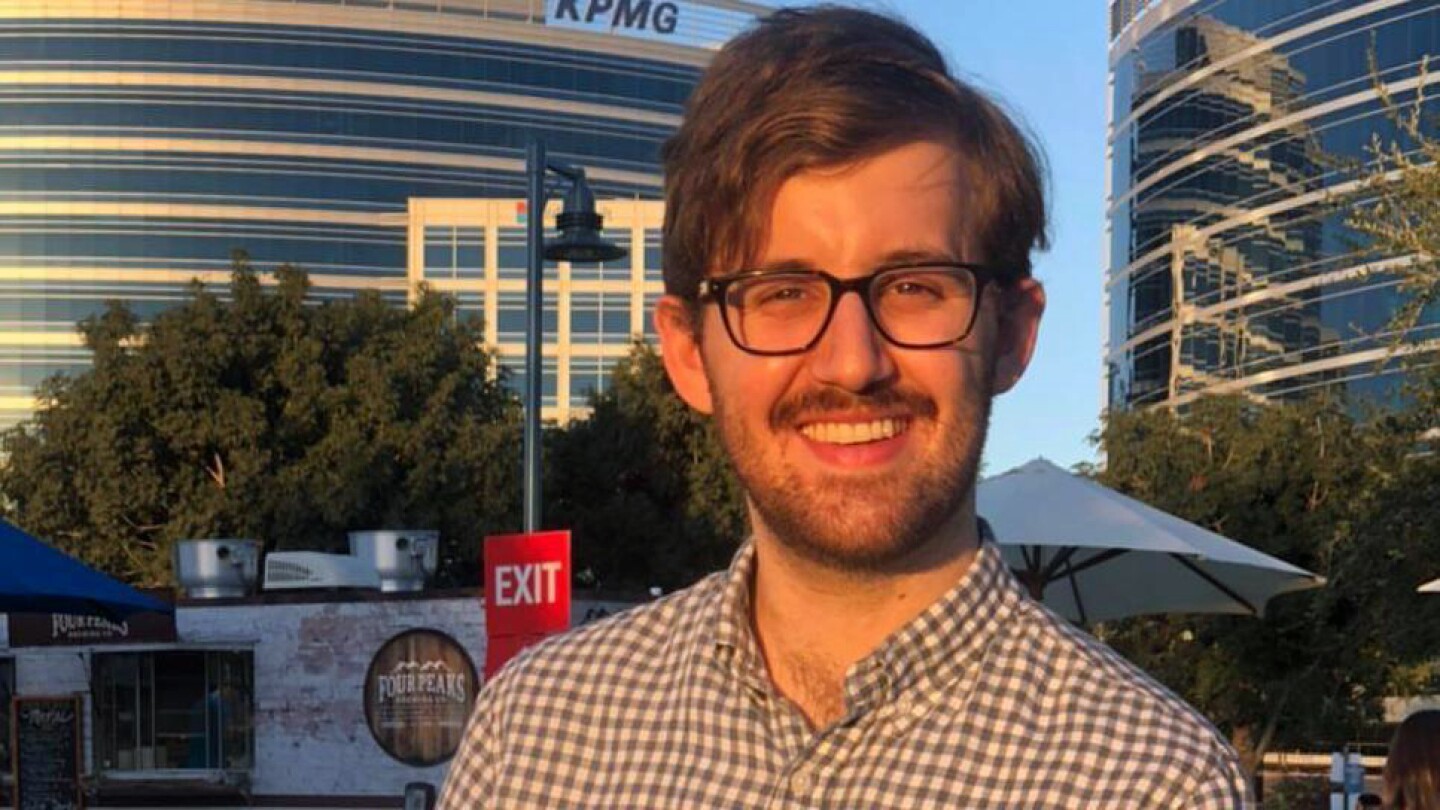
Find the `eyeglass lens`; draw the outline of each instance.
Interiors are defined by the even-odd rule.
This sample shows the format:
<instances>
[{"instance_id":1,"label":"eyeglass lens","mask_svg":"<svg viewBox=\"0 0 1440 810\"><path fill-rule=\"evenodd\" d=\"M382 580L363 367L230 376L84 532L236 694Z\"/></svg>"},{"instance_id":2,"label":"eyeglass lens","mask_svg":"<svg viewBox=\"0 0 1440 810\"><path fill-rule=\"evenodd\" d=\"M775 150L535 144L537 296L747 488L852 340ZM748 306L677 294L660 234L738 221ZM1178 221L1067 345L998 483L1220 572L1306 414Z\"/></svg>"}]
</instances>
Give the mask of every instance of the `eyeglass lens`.
<instances>
[{"instance_id":1,"label":"eyeglass lens","mask_svg":"<svg viewBox=\"0 0 1440 810\"><path fill-rule=\"evenodd\" d=\"M812 344L826 327L835 306L836 285L824 275L807 271L783 271L738 279L731 283L725 294L726 317L734 337L742 348L765 352L799 351ZM975 277L967 270L950 267L918 267L881 271L870 281L868 308L877 327L891 342L912 346L935 346L960 340L972 321L976 287Z\"/></svg>"}]
</instances>

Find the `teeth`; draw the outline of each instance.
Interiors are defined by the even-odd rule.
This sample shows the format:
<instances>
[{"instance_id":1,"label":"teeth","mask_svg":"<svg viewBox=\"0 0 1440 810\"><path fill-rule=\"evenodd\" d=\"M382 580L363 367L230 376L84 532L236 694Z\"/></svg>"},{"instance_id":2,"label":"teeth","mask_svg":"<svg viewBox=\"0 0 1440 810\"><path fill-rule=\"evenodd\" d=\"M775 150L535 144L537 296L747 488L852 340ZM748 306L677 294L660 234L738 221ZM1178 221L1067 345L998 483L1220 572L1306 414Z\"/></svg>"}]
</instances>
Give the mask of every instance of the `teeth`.
<instances>
[{"instance_id":1,"label":"teeth","mask_svg":"<svg viewBox=\"0 0 1440 810\"><path fill-rule=\"evenodd\" d=\"M905 430L906 424L903 419L890 419L886 418L864 423L821 422L804 425L800 430L803 435L812 440L826 443L847 445L878 441L894 437Z\"/></svg>"}]
</instances>

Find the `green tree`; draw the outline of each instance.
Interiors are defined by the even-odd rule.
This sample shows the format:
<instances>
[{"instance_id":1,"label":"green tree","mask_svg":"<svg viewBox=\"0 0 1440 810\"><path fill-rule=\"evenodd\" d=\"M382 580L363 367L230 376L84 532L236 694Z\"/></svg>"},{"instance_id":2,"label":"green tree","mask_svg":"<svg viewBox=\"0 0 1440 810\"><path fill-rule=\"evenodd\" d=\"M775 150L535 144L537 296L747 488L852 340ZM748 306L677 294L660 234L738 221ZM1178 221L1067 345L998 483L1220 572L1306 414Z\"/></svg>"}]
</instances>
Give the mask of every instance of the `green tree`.
<instances>
[{"instance_id":1,"label":"green tree","mask_svg":"<svg viewBox=\"0 0 1440 810\"><path fill-rule=\"evenodd\" d=\"M1390 281L1399 302L1375 340L1392 351L1373 371L1407 370L1402 394L1371 413L1335 400L1259 404L1236 397L1203 400L1179 412L1162 410L1109 414L1097 438L1108 461L1099 479L1141 499L1327 577L1326 587L1275 599L1264 619L1182 616L1141 618L1100 628L1110 641L1230 730L1253 764L1272 745L1307 747L1363 736L1378 714L1382 695L1440 689L1432 662L1440 648L1440 600L1415 594L1417 584L1440 575L1440 501L1440 432L1440 369L1434 362L1434 328L1440 316L1440 148L1424 91L1427 66L1421 65L1417 92L1402 103L1390 94L1372 58L1372 81L1388 114L1390 137L1375 133L1364 162L1327 161L1359 184L1332 198L1355 237L1356 265L1370 264L1370 284L1380 290Z\"/></svg>"},{"instance_id":2,"label":"green tree","mask_svg":"<svg viewBox=\"0 0 1440 810\"><path fill-rule=\"evenodd\" d=\"M5 433L0 485L8 518L112 573L145 585L168 583L170 544L186 537L260 537L270 549L341 550L346 530L406 526L440 529L444 582L475 581L479 537L518 525L519 404L490 373L494 358L482 348L479 324L456 318L451 299L426 292L409 308L394 307L372 292L320 305L307 301L308 277L297 268L280 267L267 287L243 256L237 256L227 297L219 296L195 284L187 301L144 326L119 302L79 326L94 363L84 374L52 377L39 387L40 406L32 420Z\"/></svg>"},{"instance_id":3,"label":"green tree","mask_svg":"<svg viewBox=\"0 0 1440 810\"><path fill-rule=\"evenodd\" d=\"M591 397L592 416L553 435L548 458L549 491L555 493L548 510L549 523L572 528L576 570L589 570L604 586L631 589L656 585L673 590L725 565L746 531L743 496L707 418L693 412L674 392L658 354L647 344L637 341L628 357L615 367L608 389Z\"/></svg>"},{"instance_id":4,"label":"green tree","mask_svg":"<svg viewBox=\"0 0 1440 810\"><path fill-rule=\"evenodd\" d=\"M1100 481L1153 505L1326 577L1326 587L1275 598L1262 619L1226 616L1160 616L1114 622L1097 630L1107 641L1184 696L1231 735L1252 767L1274 746L1301 747L1359 738L1380 714L1380 697L1397 689L1404 664L1440 648L1440 604L1413 593L1426 571L1440 576L1440 552L1432 541L1440 526L1440 511L1434 502L1435 460L1414 453L1413 435L1393 417L1358 420L1334 400L1258 404L1240 397L1201 399L1183 413L1155 410L1110 414L1097 438L1107 460Z\"/></svg>"},{"instance_id":5,"label":"green tree","mask_svg":"<svg viewBox=\"0 0 1440 810\"><path fill-rule=\"evenodd\" d=\"M1347 211L1346 222L1363 240L1358 257L1383 262L1373 271L1394 278L1402 300L1386 327L1397 350L1407 337L1434 339L1433 324L1440 319L1440 142L1432 134L1436 129L1435 114L1427 111L1428 60L1423 61L1417 75L1418 86L1412 98L1402 105L1381 80L1373 51L1370 55L1372 82L1397 137L1387 141L1375 132L1367 150L1369 159L1356 168L1361 178L1357 189L1337 197L1337 204Z\"/></svg>"}]
</instances>

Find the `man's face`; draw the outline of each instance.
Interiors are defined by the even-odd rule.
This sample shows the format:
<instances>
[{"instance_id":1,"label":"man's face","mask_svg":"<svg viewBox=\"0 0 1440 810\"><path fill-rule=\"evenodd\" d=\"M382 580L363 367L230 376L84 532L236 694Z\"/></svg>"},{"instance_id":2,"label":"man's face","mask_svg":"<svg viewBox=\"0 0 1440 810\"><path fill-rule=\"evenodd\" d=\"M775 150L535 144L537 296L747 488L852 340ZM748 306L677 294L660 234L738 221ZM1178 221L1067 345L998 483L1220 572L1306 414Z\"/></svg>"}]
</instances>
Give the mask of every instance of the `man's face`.
<instances>
[{"instance_id":1,"label":"man's face","mask_svg":"<svg viewBox=\"0 0 1440 810\"><path fill-rule=\"evenodd\" d=\"M992 395L1012 386L1028 361L1044 299L1038 284L1028 281L1005 297L993 284L985 290L973 330L961 344L929 349L899 349L879 335L858 295L842 295L826 331L815 346L803 354L765 358L744 352L730 340L715 302L703 305L700 338L686 328L682 302L666 298L657 313L665 361L678 391L695 408L715 415L720 435L747 492L755 531L818 563L850 570L885 570L901 565L969 511ZM885 265L916 261L972 262L963 227L968 197L958 154L952 147L920 140L855 164L798 174L781 184L772 206L767 239L755 268L724 269L806 268L824 270L844 280L864 276Z\"/></svg>"}]
</instances>

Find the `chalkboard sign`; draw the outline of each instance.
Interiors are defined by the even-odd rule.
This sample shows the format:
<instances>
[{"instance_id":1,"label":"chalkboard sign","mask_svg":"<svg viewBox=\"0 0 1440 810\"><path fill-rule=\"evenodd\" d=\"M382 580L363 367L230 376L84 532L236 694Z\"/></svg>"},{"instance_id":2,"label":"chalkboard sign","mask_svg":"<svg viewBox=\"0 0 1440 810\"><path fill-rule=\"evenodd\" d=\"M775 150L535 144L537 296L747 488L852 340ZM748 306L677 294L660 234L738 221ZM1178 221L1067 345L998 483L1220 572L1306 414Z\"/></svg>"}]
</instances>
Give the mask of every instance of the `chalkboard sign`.
<instances>
[{"instance_id":1,"label":"chalkboard sign","mask_svg":"<svg viewBox=\"0 0 1440 810\"><path fill-rule=\"evenodd\" d=\"M81 702L78 697L27 697L14 698L12 717L12 749L14 753L14 810L79 810L82 806L80 756Z\"/></svg>"}]
</instances>

